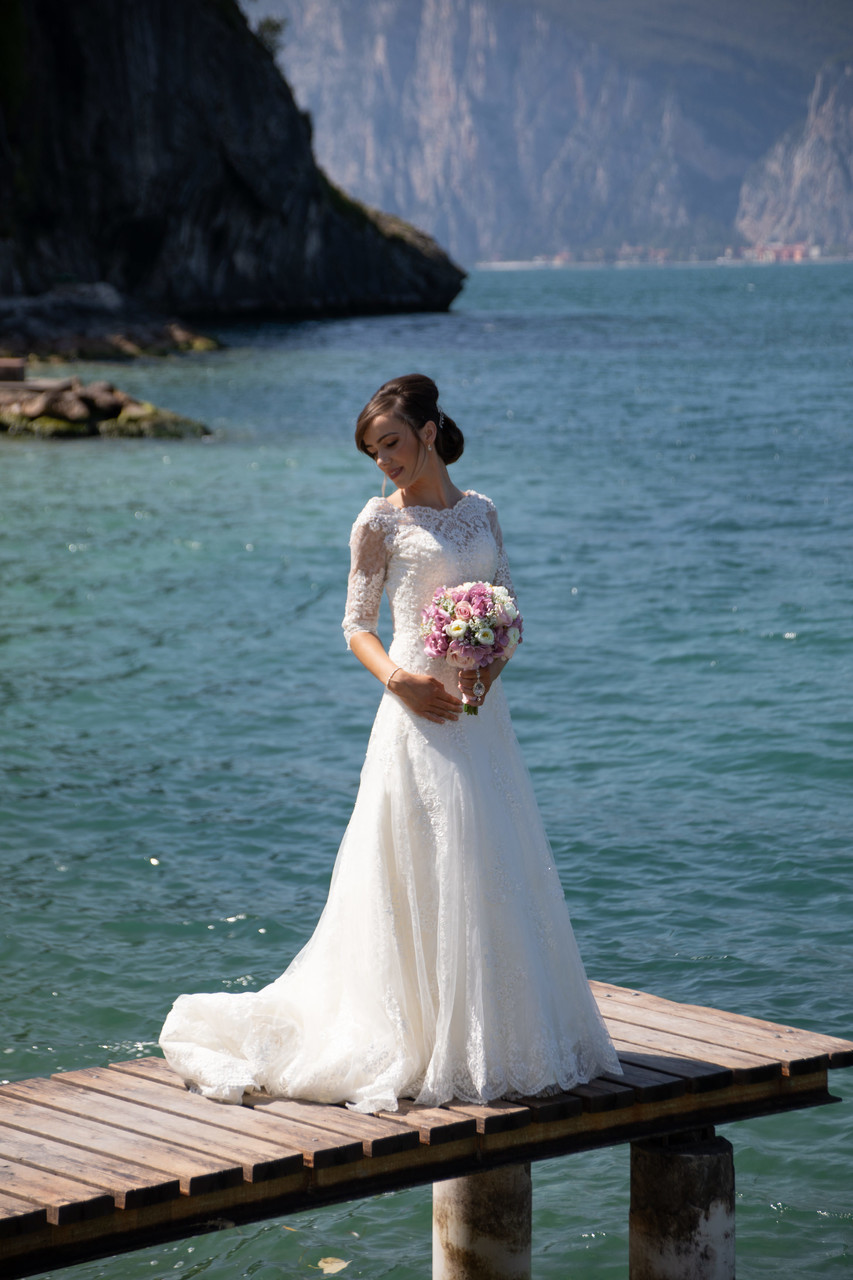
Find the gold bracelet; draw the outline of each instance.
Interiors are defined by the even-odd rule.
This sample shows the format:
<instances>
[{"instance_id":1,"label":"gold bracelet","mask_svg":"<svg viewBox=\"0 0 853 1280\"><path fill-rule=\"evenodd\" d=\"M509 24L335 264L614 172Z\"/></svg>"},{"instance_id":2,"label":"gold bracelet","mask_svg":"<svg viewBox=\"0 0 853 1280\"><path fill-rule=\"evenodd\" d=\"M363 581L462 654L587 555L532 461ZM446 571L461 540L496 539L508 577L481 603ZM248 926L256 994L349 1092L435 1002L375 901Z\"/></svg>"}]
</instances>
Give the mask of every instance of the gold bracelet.
<instances>
[{"instance_id":1,"label":"gold bracelet","mask_svg":"<svg viewBox=\"0 0 853 1280\"><path fill-rule=\"evenodd\" d=\"M392 670L392 671L385 682L386 688L390 691L390 682L393 677L398 671L402 669L399 665Z\"/></svg>"}]
</instances>

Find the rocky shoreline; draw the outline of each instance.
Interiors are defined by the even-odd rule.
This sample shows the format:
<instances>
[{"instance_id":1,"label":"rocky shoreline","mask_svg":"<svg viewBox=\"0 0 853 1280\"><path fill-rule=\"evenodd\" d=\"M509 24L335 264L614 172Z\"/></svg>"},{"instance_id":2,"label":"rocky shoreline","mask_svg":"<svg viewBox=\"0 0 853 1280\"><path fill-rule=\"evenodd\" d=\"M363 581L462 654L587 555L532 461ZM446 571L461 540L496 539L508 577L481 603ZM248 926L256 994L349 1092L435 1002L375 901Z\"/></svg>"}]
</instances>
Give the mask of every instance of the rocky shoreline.
<instances>
[{"instance_id":1,"label":"rocky shoreline","mask_svg":"<svg viewBox=\"0 0 853 1280\"><path fill-rule=\"evenodd\" d=\"M216 350L220 345L216 340L193 330L181 321L168 318L122 294L110 284L103 282L85 285L63 286L35 296L0 296L0 357L22 357L39 361L126 360L145 355L163 356L173 353Z\"/></svg>"},{"instance_id":2,"label":"rocky shoreline","mask_svg":"<svg viewBox=\"0 0 853 1280\"><path fill-rule=\"evenodd\" d=\"M66 440L96 437L149 438L181 438L210 436L210 430L201 423L135 398L106 381L96 381L86 384L74 377L63 379L25 379L23 361L5 360L0 363L0 434Z\"/></svg>"}]
</instances>

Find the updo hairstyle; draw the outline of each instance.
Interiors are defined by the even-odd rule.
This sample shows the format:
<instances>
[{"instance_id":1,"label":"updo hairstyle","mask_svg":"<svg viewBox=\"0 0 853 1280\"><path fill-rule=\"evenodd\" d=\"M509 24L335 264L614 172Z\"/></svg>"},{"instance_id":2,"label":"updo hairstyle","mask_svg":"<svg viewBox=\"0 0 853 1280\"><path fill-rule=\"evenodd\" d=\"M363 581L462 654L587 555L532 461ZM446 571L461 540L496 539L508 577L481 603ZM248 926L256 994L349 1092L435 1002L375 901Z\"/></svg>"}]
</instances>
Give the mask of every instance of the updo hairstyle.
<instances>
[{"instance_id":1,"label":"updo hairstyle","mask_svg":"<svg viewBox=\"0 0 853 1280\"><path fill-rule=\"evenodd\" d=\"M396 417L407 423L419 438L423 427L429 420L436 424L435 448L440 459L447 465L453 463L463 454L464 436L453 419L445 413L442 419L438 404L438 390L434 381L425 375L415 373L390 380L377 391L359 414L355 434L355 442L360 451L368 453L364 440L365 433L377 418L389 415Z\"/></svg>"}]
</instances>

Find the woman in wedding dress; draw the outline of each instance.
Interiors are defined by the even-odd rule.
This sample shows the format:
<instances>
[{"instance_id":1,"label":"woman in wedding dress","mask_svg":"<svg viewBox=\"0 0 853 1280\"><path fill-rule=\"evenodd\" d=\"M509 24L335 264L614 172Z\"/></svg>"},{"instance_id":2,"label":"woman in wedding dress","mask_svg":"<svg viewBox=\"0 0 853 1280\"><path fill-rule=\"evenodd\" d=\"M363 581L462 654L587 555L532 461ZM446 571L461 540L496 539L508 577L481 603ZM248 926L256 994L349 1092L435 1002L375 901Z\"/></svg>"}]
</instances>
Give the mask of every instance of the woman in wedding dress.
<instances>
[{"instance_id":1,"label":"woman in wedding dress","mask_svg":"<svg viewBox=\"0 0 853 1280\"><path fill-rule=\"evenodd\" d=\"M327 902L313 936L280 978L258 992L181 995L166 1019L160 1040L166 1059L193 1089L213 1098L237 1103L250 1091L349 1105L361 1111L395 1110L400 1096L437 1106L454 1098L475 1103L566 1089L606 1071L620 1072L619 1063L587 982L553 859L511 723L500 679L503 658L477 672L461 671L425 654L420 615L437 588L479 579L513 589L495 507L487 497L455 487L446 468L462 454L462 433L439 407L436 384L417 373L384 384L359 416L355 442L396 486L391 498L372 497L352 527L352 565L343 631L354 655L385 686L368 745L355 807L337 856ZM390 599L394 635L387 651L377 635L382 590ZM463 698L478 705L478 716L463 714Z\"/></svg>"}]
</instances>

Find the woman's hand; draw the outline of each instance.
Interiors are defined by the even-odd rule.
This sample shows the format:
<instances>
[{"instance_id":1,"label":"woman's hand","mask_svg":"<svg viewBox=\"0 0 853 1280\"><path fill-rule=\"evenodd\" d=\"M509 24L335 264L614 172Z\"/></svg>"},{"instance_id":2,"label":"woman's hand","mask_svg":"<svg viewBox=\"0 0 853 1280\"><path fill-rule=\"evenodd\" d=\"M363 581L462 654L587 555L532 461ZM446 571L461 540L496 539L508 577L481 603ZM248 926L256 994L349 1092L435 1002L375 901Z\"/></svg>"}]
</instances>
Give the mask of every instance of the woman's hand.
<instances>
[{"instance_id":1,"label":"woman's hand","mask_svg":"<svg viewBox=\"0 0 853 1280\"><path fill-rule=\"evenodd\" d=\"M499 664L495 663L481 668L460 670L458 678L458 683L460 694L464 695L468 702L475 706L481 706L487 696L492 684L499 673L499 669L493 670ZM474 696L473 689L478 680L485 686L485 692L479 697Z\"/></svg>"},{"instance_id":2,"label":"woman's hand","mask_svg":"<svg viewBox=\"0 0 853 1280\"><path fill-rule=\"evenodd\" d=\"M412 673L401 668L392 674L388 688L396 695L416 714L435 723L457 720L463 708L462 702L447 691L440 681L430 676Z\"/></svg>"},{"instance_id":3,"label":"woman's hand","mask_svg":"<svg viewBox=\"0 0 853 1280\"><path fill-rule=\"evenodd\" d=\"M362 664L393 693L397 696L416 714L435 723L456 720L463 709L462 702L447 691L440 681L428 675L412 673L399 666L395 666L378 637L371 632L360 631L354 633L350 639L351 650Z\"/></svg>"}]
</instances>

